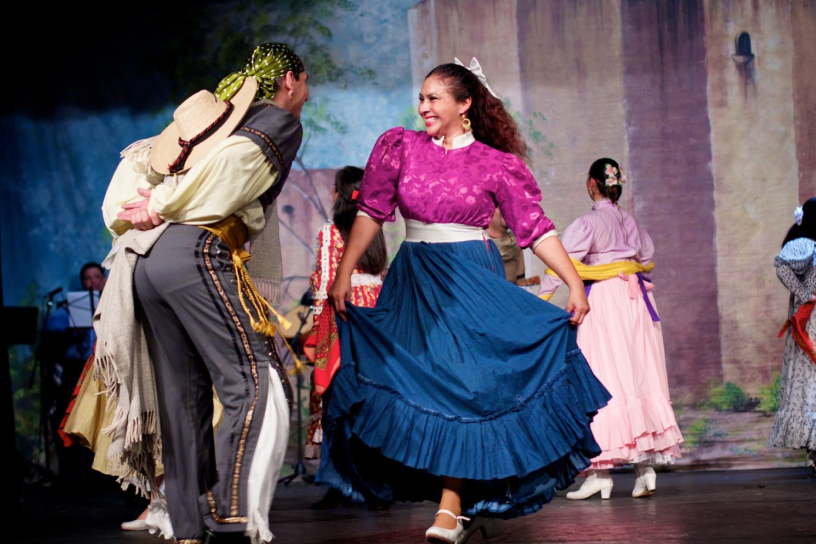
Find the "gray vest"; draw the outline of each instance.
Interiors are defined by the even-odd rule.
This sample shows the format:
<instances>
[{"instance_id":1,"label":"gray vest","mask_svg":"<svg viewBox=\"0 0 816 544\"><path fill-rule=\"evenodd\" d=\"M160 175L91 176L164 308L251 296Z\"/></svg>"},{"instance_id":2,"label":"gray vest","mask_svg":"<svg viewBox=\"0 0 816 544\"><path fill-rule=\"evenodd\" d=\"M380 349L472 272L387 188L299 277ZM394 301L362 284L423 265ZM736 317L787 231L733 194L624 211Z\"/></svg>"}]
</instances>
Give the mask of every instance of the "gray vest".
<instances>
[{"instance_id":1,"label":"gray vest","mask_svg":"<svg viewBox=\"0 0 816 544\"><path fill-rule=\"evenodd\" d=\"M300 121L288 111L271 104L263 104L250 108L239 127L234 134L249 138L262 150L268 160L278 170L278 180L259 198L263 207L266 222L264 230L252 240L251 251L253 257L247 264L247 268L260 294L274 304L280 303L280 288L283 277L282 268L282 255L280 241L276 199L282 190L302 141L303 131Z\"/></svg>"},{"instance_id":2,"label":"gray vest","mask_svg":"<svg viewBox=\"0 0 816 544\"><path fill-rule=\"evenodd\" d=\"M262 104L249 109L240 126L234 133L248 138L261 148L267 158L276 168L279 173L278 181L260 198L264 211L275 200L282 190L302 141L303 131L300 121L288 111L271 104Z\"/></svg>"}]
</instances>

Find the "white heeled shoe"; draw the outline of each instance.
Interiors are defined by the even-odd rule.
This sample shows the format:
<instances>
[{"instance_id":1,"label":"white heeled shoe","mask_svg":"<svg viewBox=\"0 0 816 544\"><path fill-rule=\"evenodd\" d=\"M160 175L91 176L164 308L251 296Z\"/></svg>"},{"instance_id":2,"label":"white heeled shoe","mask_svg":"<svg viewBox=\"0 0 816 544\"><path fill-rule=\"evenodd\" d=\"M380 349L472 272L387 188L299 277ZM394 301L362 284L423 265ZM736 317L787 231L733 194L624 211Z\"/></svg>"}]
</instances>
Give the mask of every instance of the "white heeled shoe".
<instances>
[{"instance_id":1,"label":"white heeled shoe","mask_svg":"<svg viewBox=\"0 0 816 544\"><path fill-rule=\"evenodd\" d=\"M583 500L588 498L599 492L601 493L601 499L610 499L613 484L613 480L609 475L608 470L600 470L594 472L586 478L579 490L567 493L566 497L570 500Z\"/></svg>"},{"instance_id":2,"label":"white heeled shoe","mask_svg":"<svg viewBox=\"0 0 816 544\"><path fill-rule=\"evenodd\" d=\"M124 522L120 525L122 531L144 531L148 530L148 526L145 519L138 519Z\"/></svg>"},{"instance_id":3,"label":"white heeled shoe","mask_svg":"<svg viewBox=\"0 0 816 544\"><path fill-rule=\"evenodd\" d=\"M656 488L656 474L652 466L636 464L634 466L636 478L635 482L635 486L632 492L632 497L637 498L648 497L652 495Z\"/></svg>"},{"instance_id":4,"label":"white heeled shoe","mask_svg":"<svg viewBox=\"0 0 816 544\"><path fill-rule=\"evenodd\" d=\"M475 517L472 522L467 525L462 533L456 541L456 544L465 544L473 534L475 534L477 530L481 532L482 539L489 539L494 537L494 518Z\"/></svg>"},{"instance_id":5,"label":"white heeled shoe","mask_svg":"<svg viewBox=\"0 0 816 544\"><path fill-rule=\"evenodd\" d=\"M470 518L462 516L457 516L452 512L441 508L435 515L436 518L439 514L445 514L453 517L456 521L456 528L452 529L447 529L434 526L430 527L426 532L426 538L429 543L436 544L459 544L459 539L464 532L463 521L470 521Z\"/></svg>"}]
</instances>

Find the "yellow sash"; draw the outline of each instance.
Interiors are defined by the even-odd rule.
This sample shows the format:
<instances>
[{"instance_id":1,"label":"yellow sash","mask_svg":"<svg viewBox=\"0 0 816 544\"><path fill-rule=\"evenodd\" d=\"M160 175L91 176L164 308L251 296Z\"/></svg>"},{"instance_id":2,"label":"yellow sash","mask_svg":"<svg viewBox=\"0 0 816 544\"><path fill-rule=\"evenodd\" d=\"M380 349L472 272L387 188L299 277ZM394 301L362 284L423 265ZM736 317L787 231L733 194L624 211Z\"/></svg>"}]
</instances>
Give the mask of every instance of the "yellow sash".
<instances>
[{"instance_id":1,"label":"yellow sash","mask_svg":"<svg viewBox=\"0 0 816 544\"><path fill-rule=\"evenodd\" d=\"M654 261L645 266L639 263L632 261L621 261L598 265L587 265L581 262L571 258L571 260L577 271L580 277L584 281L601 281L617 277L622 274L625 276L633 275L639 273L646 273L651 272L654 268ZM545 273L552 276L559 277L553 270L548 268ZM548 300L552 297L552 293L540 296L544 300Z\"/></svg>"},{"instance_id":2,"label":"yellow sash","mask_svg":"<svg viewBox=\"0 0 816 544\"><path fill-rule=\"evenodd\" d=\"M250 323L254 331L274 338L277 328L268 320L268 311L275 316L280 326L284 328L290 327L291 323L275 310L273 306L260 295L244 265L251 258L251 254L245 250L244 246L248 239L248 231L244 223L235 216L231 216L217 223L200 227L218 236L229 248L236 276L237 287L240 303L250 319ZM293 357L297 371L301 371L306 367L298 358L286 339L280 335ZM249 305L254 309L254 314L250 309Z\"/></svg>"}]
</instances>

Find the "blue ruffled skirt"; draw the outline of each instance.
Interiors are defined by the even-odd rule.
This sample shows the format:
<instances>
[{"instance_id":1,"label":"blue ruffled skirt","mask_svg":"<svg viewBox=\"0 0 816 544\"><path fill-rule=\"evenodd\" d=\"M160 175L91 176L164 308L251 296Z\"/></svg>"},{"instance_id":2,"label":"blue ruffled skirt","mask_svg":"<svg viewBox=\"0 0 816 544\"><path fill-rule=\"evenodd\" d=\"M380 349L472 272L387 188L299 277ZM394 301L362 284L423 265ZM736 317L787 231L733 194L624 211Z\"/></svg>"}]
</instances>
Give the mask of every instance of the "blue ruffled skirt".
<instances>
[{"instance_id":1,"label":"blue ruffled skirt","mask_svg":"<svg viewBox=\"0 0 816 544\"><path fill-rule=\"evenodd\" d=\"M493 242L474 241L453 243L404 243L392 264L375 308L359 308L348 305L348 321L338 323L341 346L341 366L323 400L323 456L318 478L356 500L440 500L442 475L467 479L463 492L463 514L510 518L533 513L554 497L556 490L566 488L600 451L589 428L593 416L611 397L594 376L576 344L576 332L566 312L505 281L502 260Z\"/></svg>"}]
</instances>

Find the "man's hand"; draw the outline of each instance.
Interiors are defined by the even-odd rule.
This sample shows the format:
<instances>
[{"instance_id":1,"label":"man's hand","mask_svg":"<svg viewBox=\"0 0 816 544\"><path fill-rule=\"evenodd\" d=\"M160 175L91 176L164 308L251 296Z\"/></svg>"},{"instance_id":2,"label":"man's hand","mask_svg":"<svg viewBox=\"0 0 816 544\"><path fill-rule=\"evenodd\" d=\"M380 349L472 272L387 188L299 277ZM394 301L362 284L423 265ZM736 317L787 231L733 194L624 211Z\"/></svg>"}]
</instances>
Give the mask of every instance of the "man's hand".
<instances>
[{"instance_id":1,"label":"man's hand","mask_svg":"<svg viewBox=\"0 0 816 544\"><path fill-rule=\"evenodd\" d=\"M144 197L144 200L126 204L122 206L123 211L116 215L119 220L130 222L137 230L150 230L164 222L158 214L149 210L148 207L151 195L150 191L139 188L137 191L140 196Z\"/></svg>"}]
</instances>

